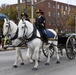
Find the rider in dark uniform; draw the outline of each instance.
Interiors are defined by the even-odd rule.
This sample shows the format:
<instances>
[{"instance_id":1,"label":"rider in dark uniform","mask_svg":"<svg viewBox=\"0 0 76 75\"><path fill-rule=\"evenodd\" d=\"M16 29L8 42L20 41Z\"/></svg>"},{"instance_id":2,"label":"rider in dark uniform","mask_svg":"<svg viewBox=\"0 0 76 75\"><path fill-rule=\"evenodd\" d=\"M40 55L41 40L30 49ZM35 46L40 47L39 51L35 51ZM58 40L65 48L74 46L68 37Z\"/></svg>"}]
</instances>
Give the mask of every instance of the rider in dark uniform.
<instances>
[{"instance_id":1,"label":"rider in dark uniform","mask_svg":"<svg viewBox=\"0 0 76 75\"><path fill-rule=\"evenodd\" d=\"M43 11L39 9L39 10L36 11L36 12L38 16L36 19L36 26L40 33L43 40L46 44L47 46L48 44L48 39L46 31L45 21L45 17L44 16L43 17L44 13Z\"/></svg>"},{"instance_id":2,"label":"rider in dark uniform","mask_svg":"<svg viewBox=\"0 0 76 75\"><path fill-rule=\"evenodd\" d=\"M29 21L30 21L27 14L26 13L22 13L21 16L21 18L26 20Z\"/></svg>"}]
</instances>

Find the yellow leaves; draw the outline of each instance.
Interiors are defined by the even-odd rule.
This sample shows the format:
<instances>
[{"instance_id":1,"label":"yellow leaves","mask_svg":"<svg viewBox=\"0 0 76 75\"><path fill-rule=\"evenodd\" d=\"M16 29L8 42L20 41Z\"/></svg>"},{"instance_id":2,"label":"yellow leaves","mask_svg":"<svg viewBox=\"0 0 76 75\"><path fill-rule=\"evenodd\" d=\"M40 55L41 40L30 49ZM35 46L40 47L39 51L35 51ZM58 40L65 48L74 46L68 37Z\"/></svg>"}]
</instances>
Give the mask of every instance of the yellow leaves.
<instances>
[{"instance_id":1,"label":"yellow leaves","mask_svg":"<svg viewBox=\"0 0 76 75\"><path fill-rule=\"evenodd\" d=\"M64 13L64 9L62 7L61 11L62 15Z\"/></svg>"},{"instance_id":2,"label":"yellow leaves","mask_svg":"<svg viewBox=\"0 0 76 75\"><path fill-rule=\"evenodd\" d=\"M67 25L69 25L74 26L75 24L74 18L69 18L67 21Z\"/></svg>"}]
</instances>

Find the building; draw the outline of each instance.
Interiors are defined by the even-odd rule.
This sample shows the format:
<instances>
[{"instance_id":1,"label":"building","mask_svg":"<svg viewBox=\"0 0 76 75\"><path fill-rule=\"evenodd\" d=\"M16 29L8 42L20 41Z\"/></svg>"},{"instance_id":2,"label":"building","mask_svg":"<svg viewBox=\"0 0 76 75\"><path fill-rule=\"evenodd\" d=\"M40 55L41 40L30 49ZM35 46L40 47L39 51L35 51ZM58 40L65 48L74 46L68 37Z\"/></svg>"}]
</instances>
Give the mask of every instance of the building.
<instances>
[{"instance_id":1,"label":"building","mask_svg":"<svg viewBox=\"0 0 76 75\"><path fill-rule=\"evenodd\" d=\"M74 10L76 10L76 6L72 5L70 5L63 3L51 0L43 0L43 2L37 3L42 0L38 0L38 1L35 5L34 7L37 9L42 9L44 11L45 15L44 15L46 19L46 22L47 28L51 28L56 29L59 31L68 31L69 32L74 31L75 28L73 28L75 27L70 25L69 27L66 23L66 22L71 15L72 15ZM32 0L26 0L30 2ZM21 0L24 2L25 2L25 0Z\"/></svg>"},{"instance_id":2,"label":"building","mask_svg":"<svg viewBox=\"0 0 76 75\"><path fill-rule=\"evenodd\" d=\"M32 0L22 0L22 2L27 2L25 1L29 2Z\"/></svg>"}]
</instances>

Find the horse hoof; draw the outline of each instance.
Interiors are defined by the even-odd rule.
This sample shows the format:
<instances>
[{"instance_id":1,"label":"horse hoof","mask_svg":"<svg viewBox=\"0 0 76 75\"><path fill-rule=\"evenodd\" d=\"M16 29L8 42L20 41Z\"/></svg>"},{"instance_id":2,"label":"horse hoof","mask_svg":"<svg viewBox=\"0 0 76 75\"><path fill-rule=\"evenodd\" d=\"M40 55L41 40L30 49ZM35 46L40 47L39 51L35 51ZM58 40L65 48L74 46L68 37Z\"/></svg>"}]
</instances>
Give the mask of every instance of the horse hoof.
<instances>
[{"instance_id":1,"label":"horse hoof","mask_svg":"<svg viewBox=\"0 0 76 75\"><path fill-rule=\"evenodd\" d=\"M31 69L35 71L39 69L35 67Z\"/></svg>"},{"instance_id":2,"label":"horse hoof","mask_svg":"<svg viewBox=\"0 0 76 75\"><path fill-rule=\"evenodd\" d=\"M8 49L6 48L8 47L4 47L4 50Z\"/></svg>"},{"instance_id":3,"label":"horse hoof","mask_svg":"<svg viewBox=\"0 0 76 75\"><path fill-rule=\"evenodd\" d=\"M13 68L17 68L18 66L17 65L13 65Z\"/></svg>"},{"instance_id":4,"label":"horse hoof","mask_svg":"<svg viewBox=\"0 0 76 75\"><path fill-rule=\"evenodd\" d=\"M24 63L19 64L22 65L24 65Z\"/></svg>"},{"instance_id":5,"label":"horse hoof","mask_svg":"<svg viewBox=\"0 0 76 75\"><path fill-rule=\"evenodd\" d=\"M49 65L49 63L45 63L45 65Z\"/></svg>"},{"instance_id":6,"label":"horse hoof","mask_svg":"<svg viewBox=\"0 0 76 75\"><path fill-rule=\"evenodd\" d=\"M40 62L40 60L37 61Z\"/></svg>"},{"instance_id":7,"label":"horse hoof","mask_svg":"<svg viewBox=\"0 0 76 75\"><path fill-rule=\"evenodd\" d=\"M34 58L33 61L34 62L35 62ZM37 61L40 62L40 60Z\"/></svg>"},{"instance_id":8,"label":"horse hoof","mask_svg":"<svg viewBox=\"0 0 76 75\"><path fill-rule=\"evenodd\" d=\"M56 64L59 64L60 62L61 61L57 61Z\"/></svg>"},{"instance_id":9,"label":"horse hoof","mask_svg":"<svg viewBox=\"0 0 76 75\"><path fill-rule=\"evenodd\" d=\"M33 62L35 62L35 60L33 58Z\"/></svg>"}]
</instances>

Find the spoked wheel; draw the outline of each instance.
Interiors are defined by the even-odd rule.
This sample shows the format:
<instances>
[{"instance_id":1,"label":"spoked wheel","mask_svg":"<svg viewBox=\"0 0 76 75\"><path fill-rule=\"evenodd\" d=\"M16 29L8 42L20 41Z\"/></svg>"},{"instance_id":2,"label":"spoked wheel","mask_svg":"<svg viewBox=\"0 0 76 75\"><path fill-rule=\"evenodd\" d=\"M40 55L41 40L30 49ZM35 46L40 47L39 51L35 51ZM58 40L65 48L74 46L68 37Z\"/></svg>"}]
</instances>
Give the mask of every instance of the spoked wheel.
<instances>
[{"instance_id":1,"label":"spoked wheel","mask_svg":"<svg viewBox=\"0 0 76 75\"><path fill-rule=\"evenodd\" d=\"M71 60L75 58L76 52L76 35L72 35L69 37L68 38L66 42L66 53L67 57Z\"/></svg>"},{"instance_id":2,"label":"spoked wheel","mask_svg":"<svg viewBox=\"0 0 76 75\"><path fill-rule=\"evenodd\" d=\"M54 48L53 47L49 47L50 51L50 58L53 56L54 52ZM45 49L42 49L43 53L45 57L48 57L48 51L45 47Z\"/></svg>"}]
</instances>

